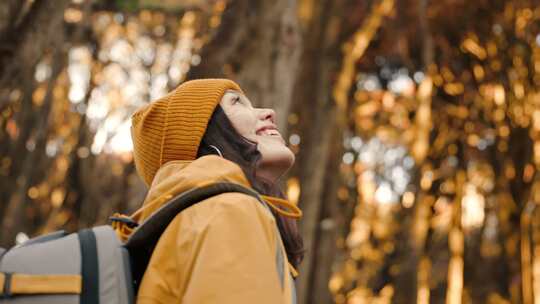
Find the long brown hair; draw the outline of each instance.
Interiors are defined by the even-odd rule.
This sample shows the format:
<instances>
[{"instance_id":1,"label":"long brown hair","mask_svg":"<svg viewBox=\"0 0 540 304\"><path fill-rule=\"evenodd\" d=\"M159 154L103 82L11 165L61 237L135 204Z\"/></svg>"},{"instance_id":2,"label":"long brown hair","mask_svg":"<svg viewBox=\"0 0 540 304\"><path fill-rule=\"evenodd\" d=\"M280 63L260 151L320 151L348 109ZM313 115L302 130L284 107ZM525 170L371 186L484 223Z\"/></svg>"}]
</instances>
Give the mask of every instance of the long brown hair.
<instances>
[{"instance_id":1,"label":"long brown hair","mask_svg":"<svg viewBox=\"0 0 540 304\"><path fill-rule=\"evenodd\" d=\"M200 145L197 157L212 154L217 154L217 152L212 146L217 147L224 158L234 162L240 166L253 189L262 194L276 197L285 198L285 195L278 185L256 177L257 166L262 156L257 149L257 144L242 136L236 131L219 104L214 111ZM296 220L284 216L272 210L289 260L293 266L297 267L300 263L303 257L303 241L297 227Z\"/></svg>"}]
</instances>

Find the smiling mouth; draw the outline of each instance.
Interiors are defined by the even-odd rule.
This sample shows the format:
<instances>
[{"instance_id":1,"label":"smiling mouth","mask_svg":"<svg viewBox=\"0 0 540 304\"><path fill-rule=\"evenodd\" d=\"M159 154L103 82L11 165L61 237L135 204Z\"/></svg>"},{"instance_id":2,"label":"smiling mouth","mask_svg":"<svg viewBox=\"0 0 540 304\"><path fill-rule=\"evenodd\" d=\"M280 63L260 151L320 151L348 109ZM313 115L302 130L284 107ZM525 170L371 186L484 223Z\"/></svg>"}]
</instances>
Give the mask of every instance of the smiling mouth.
<instances>
[{"instance_id":1,"label":"smiling mouth","mask_svg":"<svg viewBox=\"0 0 540 304\"><path fill-rule=\"evenodd\" d=\"M285 142L278 130L274 127L273 126L271 127L264 127L255 132L257 136L262 136L270 138L274 138L278 140L283 144L285 144Z\"/></svg>"},{"instance_id":2,"label":"smiling mouth","mask_svg":"<svg viewBox=\"0 0 540 304\"><path fill-rule=\"evenodd\" d=\"M264 127L256 131L256 135L263 136L277 136L281 137L281 135L278 130L274 127L272 126L268 126L270 127Z\"/></svg>"},{"instance_id":3,"label":"smiling mouth","mask_svg":"<svg viewBox=\"0 0 540 304\"><path fill-rule=\"evenodd\" d=\"M277 136L281 137L280 133L276 130L266 129L267 130L258 131L256 134L260 136Z\"/></svg>"}]
</instances>

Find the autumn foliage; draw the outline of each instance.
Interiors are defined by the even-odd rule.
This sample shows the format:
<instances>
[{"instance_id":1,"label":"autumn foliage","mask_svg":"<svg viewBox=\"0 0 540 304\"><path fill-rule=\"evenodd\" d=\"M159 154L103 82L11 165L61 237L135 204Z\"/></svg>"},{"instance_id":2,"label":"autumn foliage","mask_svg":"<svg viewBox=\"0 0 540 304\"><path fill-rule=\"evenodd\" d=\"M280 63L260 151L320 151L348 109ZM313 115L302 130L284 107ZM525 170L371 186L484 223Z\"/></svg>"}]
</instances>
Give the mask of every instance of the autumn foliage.
<instances>
[{"instance_id":1,"label":"autumn foliage","mask_svg":"<svg viewBox=\"0 0 540 304\"><path fill-rule=\"evenodd\" d=\"M540 303L540 122L540 6L536 0L442 0L386 0L172 1L8 0L0 3L0 208L0 244L7 247L30 237L60 229L73 230L106 222L114 211L129 213L141 205L146 189L134 170L128 120L135 109L164 94L186 79L197 77L227 77L237 80L255 104L275 107L297 163L283 182L291 201L299 204L306 214L300 225L306 244L306 255L298 284L299 303Z\"/></svg>"}]
</instances>

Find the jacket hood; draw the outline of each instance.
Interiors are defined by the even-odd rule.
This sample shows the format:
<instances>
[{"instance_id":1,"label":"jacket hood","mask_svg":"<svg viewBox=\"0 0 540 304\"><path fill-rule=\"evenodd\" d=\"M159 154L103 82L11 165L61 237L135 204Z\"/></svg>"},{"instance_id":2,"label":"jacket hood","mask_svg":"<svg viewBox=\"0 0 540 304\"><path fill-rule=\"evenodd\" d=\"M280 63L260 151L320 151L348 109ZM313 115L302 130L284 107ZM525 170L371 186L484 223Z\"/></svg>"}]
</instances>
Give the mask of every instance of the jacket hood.
<instances>
[{"instance_id":1,"label":"jacket hood","mask_svg":"<svg viewBox=\"0 0 540 304\"><path fill-rule=\"evenodd\" d=\"M148 217L170 199L189 190L218 182L226 182L238 184L242 186L251 188L250 184L240 167L235 163L221 157L214 155L207 155L192 161L181 160L171 161L163 165L157 172L151 185L142 207L137 213L134 219L139 223Z\"/></svg>"}]
</instances>

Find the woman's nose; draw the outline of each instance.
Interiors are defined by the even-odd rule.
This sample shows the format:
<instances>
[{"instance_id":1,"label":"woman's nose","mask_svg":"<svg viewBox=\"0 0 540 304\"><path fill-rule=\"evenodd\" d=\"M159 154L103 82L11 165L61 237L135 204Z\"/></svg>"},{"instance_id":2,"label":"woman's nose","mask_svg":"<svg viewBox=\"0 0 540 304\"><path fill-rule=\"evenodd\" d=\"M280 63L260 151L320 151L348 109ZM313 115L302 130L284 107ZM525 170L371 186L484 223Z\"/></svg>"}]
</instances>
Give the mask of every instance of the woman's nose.
<instances>
[{"instance_id":1,"label":"woman's nose","mask_svg":"<svg viewBox=\"0 0 540 304\"><path fill-rule=\"evenodd\" d=\"M259 114L259 118L262 120L269 120L273 123L275 124L275 111L272 109L260 109Z\"/></svg>"}]
</instances>

